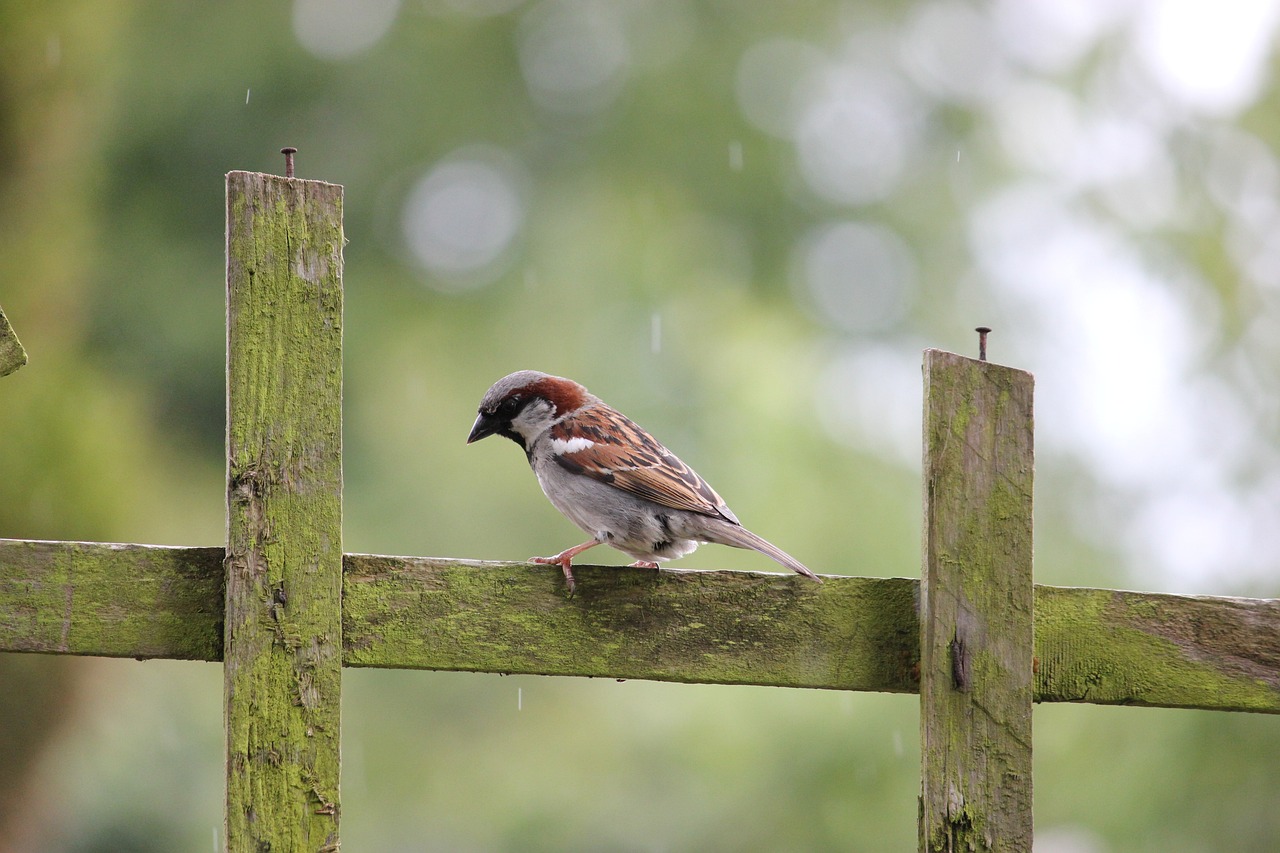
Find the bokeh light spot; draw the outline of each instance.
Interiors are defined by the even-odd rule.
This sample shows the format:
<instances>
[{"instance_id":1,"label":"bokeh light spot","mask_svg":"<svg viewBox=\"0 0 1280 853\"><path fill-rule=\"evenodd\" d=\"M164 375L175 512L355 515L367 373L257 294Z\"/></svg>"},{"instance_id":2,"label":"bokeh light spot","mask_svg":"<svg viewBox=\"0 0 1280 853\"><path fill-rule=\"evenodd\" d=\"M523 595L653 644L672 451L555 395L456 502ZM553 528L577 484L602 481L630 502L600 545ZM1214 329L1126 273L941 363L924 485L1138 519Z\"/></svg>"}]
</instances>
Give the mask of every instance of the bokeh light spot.
<instances>
[{"instance_id":1,"label":"bokeh light spot","mask_svg":"<svg viewBox=\"0 0 1280 853\"><path fill-rule=\"evenodd\" d=\"M423 8L430 13L443 16L452 15L480 18L489 17L504 14L511 11L520 5L525 0L421 0Z\"/></svg>"},{"instance_id":2,"label":"bokeh light spot","mask_svg":"<svg viewBox=\"0 0 1280 853\"><path fill-rule=\"evenodd\" d=\"M616 98L626 80L629 64L629 50L621 7L596 0L547 0L529 11L521 20L518 37L519 61L530 96L541 106L560 113L581 114L594 112L606 106Z\"/></svg>"},{"instance_id":3,"label":"bokeh light spot","mask_svg":"<svg viewBox=\"0 0 1280 853\"><path fill-rule=\"evenodd\" d=\"M819 71L824 63L823 53L813 45L793 39L771 38L760 42L747 49L739 62L736 75L735 92L739 106L747 120L758 129L779 138L790 139L794 133L803 104L803 84Z\"/></svg>"},{"instance_id":4,"label":"bokeh light spot","mask_svg":"<svg viewBox=\"0 0 1280 853\"><path fill-rule=\"evenodd\" d=\"M1233 113L1253 102L1260 90L1277 23L1277 5L1269 0L1234 0L1228 3L1207 3L1202 0L1166 0L1145 4L1137 23L1137 53L1148 69L1168 92L1191 106L1216 114Z\"/></svg>"},{"instance_id":5,"label":"bokeh light spot","mask_svg":"<svg viewBox=\"0 0 1280 853\"><path fill-rule=\"evenodd\" d=\"M915 141L909 125L914 113L912 102L902 86L889 75L847 67L832 69L824 74L814 89L799 121L795 137L800 170L809 188L821 197L840 204L863 205L883 199L895 189L902 175L908 154Z\"/></svg>"},{"instance_id":6,"label":"bokeh light spot","mask_svg":"<svg viewBox=\"0 0 1280 853\"><path fill-rule=\"evenodd\" d=\"M520 172L505 152L487 147L475 147L456 152L430 170L411 191L404 208L403 227L406 242L415 260L435 276L431 283L439 289L453 291L473 288L493 280L502 269L511 247L521 231L524 218L524 209L520 189Z\"/></svg>"},{"instance_id":7,"label":"bokeh light spot","mask_svg":"<svg viewBox=\"0 0 1280 853\"><path fill-rule=\"evenodd\" d=\"M858 332L881 330L892 326L904 318L915 283L916 267L910 248L895 232L883 226L858 222L839 222L817 226L806 235L797 248L793 264L793 283L800 285L820 318L844 330Z\"/></svg>"},{"instance_id":8,"label":"bokeh light spot","mask_svg":"<svg viewBox=\"0 0 1280 853\"><path fill-rule=\"evenodd\" d=\"M903 39L903 59L911 75L922 88L941 98L964 103L978 102L995 93L998 86L1005 78L1005 59L991 21L967 4L952 2L923 4L916 12Z\"/></svg>"},{"instance_id":9,"label":"bokeh light spot","mask_svg":"<svg viewBox=\"0 0 1280 853\"><path fill-rule=\"evenodd\" d=\"M295 33L302 46L313 55L325 59L345 59L364 52L382 39L395 21L401 5L400 0L370 0L366 2L352 3L341 0L295 0L293 11L293 24Z\"/></svg>"}]
</instances>

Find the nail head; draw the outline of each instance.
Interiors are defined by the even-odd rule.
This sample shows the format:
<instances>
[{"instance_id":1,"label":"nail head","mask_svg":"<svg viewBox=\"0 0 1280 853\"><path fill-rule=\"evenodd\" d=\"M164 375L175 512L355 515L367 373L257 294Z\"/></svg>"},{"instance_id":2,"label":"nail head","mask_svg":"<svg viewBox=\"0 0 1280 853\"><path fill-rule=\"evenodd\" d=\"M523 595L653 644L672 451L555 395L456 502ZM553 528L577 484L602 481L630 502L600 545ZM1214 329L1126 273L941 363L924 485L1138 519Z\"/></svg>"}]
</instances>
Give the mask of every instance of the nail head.
<instances>
[{"instance_id":1,"label":"nail head","mask_svg":"<svg viewBox=\"0 0 1280 853\"><path fill-rule=\"evenodd\" d=\"M986 343L987 345L987 336L992 330L990 327L981 326L974 328L979 335L979 360L983 361L987 361Z\"/></svg>"}]
</instances>

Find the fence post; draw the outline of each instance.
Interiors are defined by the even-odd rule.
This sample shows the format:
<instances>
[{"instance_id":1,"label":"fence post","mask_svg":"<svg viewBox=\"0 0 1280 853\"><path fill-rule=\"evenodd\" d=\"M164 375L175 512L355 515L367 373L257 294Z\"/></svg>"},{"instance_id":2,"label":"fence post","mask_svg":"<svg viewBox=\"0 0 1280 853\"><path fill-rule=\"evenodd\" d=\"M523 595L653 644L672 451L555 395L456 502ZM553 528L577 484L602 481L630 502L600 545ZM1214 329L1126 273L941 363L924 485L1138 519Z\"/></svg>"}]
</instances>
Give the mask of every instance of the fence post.
<instances>
[{"instance_id":1,"label":"fence post","mask_svg":"<svg viewBox=\"0 0 1280 853\"><path fill-rule=\"evenodd\" d=\"M339 848L339 706L341 674L341 454L342 186L243 172L227 174L227 525L224 660L227 778L225 826L227 849L235 853L335 851Z\"/></svg>"},{"instance_id":2,"label":"fence post","mask_svg":"<svg viewBox=\"0 0 1280 853\"><path fill-rule=\"evenodd\" d=\"M1033 380L1030 373L929 349L924 361L924 552L921 597L921 719L922 787L918 845L921 851L1029 851L1032 847L1033 582L1032 577Z\"/></svg>"}]
</instances>

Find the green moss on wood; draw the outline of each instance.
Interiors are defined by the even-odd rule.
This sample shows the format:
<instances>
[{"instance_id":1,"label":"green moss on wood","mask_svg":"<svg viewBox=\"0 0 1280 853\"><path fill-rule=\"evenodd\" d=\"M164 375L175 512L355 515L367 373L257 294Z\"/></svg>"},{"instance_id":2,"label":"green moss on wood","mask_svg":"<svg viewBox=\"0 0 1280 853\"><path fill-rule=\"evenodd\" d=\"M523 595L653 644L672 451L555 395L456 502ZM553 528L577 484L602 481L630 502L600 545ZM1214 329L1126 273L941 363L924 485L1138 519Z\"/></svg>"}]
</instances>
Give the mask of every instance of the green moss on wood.
<instances>
[{"instance_id":1,"label":"green moss on wood","mask_svg":"<svg viewBox=\"0 0 1280 853\"><path fill-rule=\"evenodd\" d=\"M346 555L344 589L345 665L587 676L638 678L905 692L917 690L918 628L914 605L920 586L915 580L831 577L826 585L793 588L783 576L582 566L593 584L568 601L553 568L459 560ZM1280 600L1207 597L1036 586L1036 702L1064 701L1280 713ZM0 651L220 661L223 549L0 540ZM442 612L464 630L451 639L432 626ZM626 640L651 651L649 663L628 660ZM615 634L605 655L594 644L606 634ZM462 591L457 608L450 604L451 591Z\"/></svg>"},{"instance_id":2,"label":"green moss on wood","mask_svg":"<svg viewBox=\"0 0 1280 853\"><path fill-rule=\"evenodd\" d=\"M914 613L915 581L833 577L821 587L790 575L681 571L582 566L576 595L568 597L558 574L531 565L347 555L344 626L348 665L635 678L676 681L898 691L913 691L917 641Z\"/></svg>"},{"instance_id":3,"label":"green moss on wood","mask_svg":"<svg viewBox=\"0 0 1280 853\"><path fill-rule=\"evenodd\" d=\"M228 519L225 672L227 743L227 837L230 850L315 851L337 847L341 654L341 276L342 262L341 187L235 171L228 175L227 315L228 323Z\"/></svg>"},{"instance_id":4,"label":"green moss on wood","mask_svg":"<svg viewBox=\"0 0 1280 853\"><path fill-rule=\"evenodd\" d=\"M729 683L758 683L838 689L913 691L918 657L915 580L832 577L816 600L804 599L784 612L767 598L795 599L798 592L776 576L726 572L700 573L583 566L594 584L573 599L591 600L592 622L573 617L579 639L562 632L567 602L553 570L523 564L346 555L345 591L345 665L603 676L622 665L628 677L691 682L710 677ZM1203 597L1036 586L1036 700L1280 713L1280 600ZM0 540L0 651L218 661L222 654L222 548L179 548L95 543ZM661 665L628 665L622 639L660 652L672 632L681 636ZM438 640L432 625L440 612L451 613L455 624L470 622L457 638ZM598 634L625 631L605 655L594 647ZM656 609L663 618L636 618L628 611ZM723 666L706 663L723 653L740 660ZM797 649L791 659L773 652L775 643ZM458 609L449 604L449 590L465 590ZM838 647L810 654L804 644ZM751 667L745 649L762 650ZM632 603L618 602L624 588ZM825 669L810 663L826 658Z\"/></svg>"},{"instance_id":5,"label":"green moss on wood","mask_svg":"<svg viewBox=\"0 0 1280 853\"><path fill-rule=\"evenodd\" d=\"M0 650L121 657L221 660L223 612L222 593L223 548L179 548L75 542L0 540Z\"/></svg>"},{"instance_id":6,"label":"green moss on wood","mask_svg":"<svg viewBox=\"0 0 1280 853\"><path fill-rule=\"evenodd\" d=\"M924 571L922 587L921 722L922 791L919 844L922 850L1022 851L1031 848L1031 732L1033 640L1031 376L1023 372L932 350L926 354Z\"/></svg>"},{"instance_id":7,"label":"green moss on wood","mask_svg":"<svg viewBox=\"0 0 1280 853\"><path fill-rule=\"evenodd\" d=\"M1280 696L1280 601L1180 596L1115 591L1042 587L1037 589L1037 694L1039 701L1070 701L1278 712Z\"/></svg>"}]
</instances>

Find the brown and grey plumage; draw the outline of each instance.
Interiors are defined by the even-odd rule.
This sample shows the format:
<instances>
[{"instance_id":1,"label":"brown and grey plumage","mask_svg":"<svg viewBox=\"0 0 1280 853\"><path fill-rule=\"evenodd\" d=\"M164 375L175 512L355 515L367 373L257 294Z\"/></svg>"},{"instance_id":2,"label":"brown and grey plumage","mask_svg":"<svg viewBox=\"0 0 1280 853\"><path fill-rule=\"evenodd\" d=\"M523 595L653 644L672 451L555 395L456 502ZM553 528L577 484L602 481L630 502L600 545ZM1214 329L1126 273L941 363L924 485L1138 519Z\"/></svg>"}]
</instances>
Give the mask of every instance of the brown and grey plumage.
<instances>
[{"instance_id":1,"label":"brown and grey plumage","mask_svg":"<svg viewBox=\"0 0 1280 853\"><path fill-rule=\"evenodd\" d=\"M570 561L579 553L598 544L607 544L638 560L637 565L656 567L657 562L688 555L704 541L759 551L791 570L821 583L821 579L795 558L743 527L732 511L704 479L638 425L571 380L533 371L518 371L496 382L484 396L467 443L498 433L522 446L545 494L560 512L593 538L553 557L532 560L561 566L571 590L574 586Z\"/></svg>"}]
</instances>

